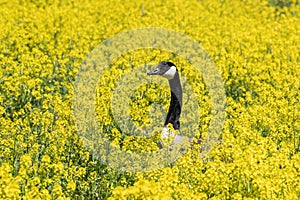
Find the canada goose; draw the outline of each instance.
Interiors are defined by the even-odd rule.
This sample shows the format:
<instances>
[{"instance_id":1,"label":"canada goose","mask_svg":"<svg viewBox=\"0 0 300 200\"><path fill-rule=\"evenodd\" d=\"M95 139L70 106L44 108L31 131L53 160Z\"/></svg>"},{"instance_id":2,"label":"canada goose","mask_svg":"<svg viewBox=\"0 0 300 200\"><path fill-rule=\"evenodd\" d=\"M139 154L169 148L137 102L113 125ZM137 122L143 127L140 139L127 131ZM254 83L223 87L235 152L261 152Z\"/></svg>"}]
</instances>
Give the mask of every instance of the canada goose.
<instances>
[{"instance_id":1,"label":"canada goose","mask_svg":"<svg viewBox=\"0 0 300 200\"><path fill-rule=\"evenodd\" d=\"M171 134L167 127L168 123L172 124L172 125L174 129L179 131L180 129L180 120L179 122L182 106L182 87L178 71L175 65L171 62L163 61L158 64L157 68L150 72L146 74L149 75L159 75L163 77L168 79L171 92L171 99L169 108L167 116L165 120L163 131L161 140L162 139L166 139L170 137L171 136L175 137L174 138L173 144L179 144L183 141L183 137L182 136L178 134L172 133ZM163 147L162 142L160 145L161 149Z\"/></svg>"}]
</instances>

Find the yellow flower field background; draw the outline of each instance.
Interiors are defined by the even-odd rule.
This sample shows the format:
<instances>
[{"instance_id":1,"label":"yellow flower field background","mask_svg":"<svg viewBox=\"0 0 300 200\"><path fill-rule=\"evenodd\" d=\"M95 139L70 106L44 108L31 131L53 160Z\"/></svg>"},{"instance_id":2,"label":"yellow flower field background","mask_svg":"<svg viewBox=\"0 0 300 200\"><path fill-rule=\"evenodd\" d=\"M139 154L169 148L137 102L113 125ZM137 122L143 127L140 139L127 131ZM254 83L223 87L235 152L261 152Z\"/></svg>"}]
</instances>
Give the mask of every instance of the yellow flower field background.
<instances>
[{"instance_id":1,"label":"yellow flower field background","mask_svg":"<svg viewBox=\"0 0 300 200\"><path fill-rule=\"evenodd\" d=\"M300 2L296 0L210 0L174 1L166 0L138 1L121 0L117 1L60 1L56 0L6 1L0 0L0 199L189 199L300 199L300 193L300 25ZM216 64L224 82L226 94L226 117L218 143L212 149L208 157L197 157L201 147L201 143L186 152L177 162L158 170L142 173L121 172L105 165L91 155L77 134L72 106L73 86L81 64L89 53L104 40L124 31L147 27L166 28L182 33L199 42ZM193 73L191 64L186 60L169 52L150 48L130 52L114 61L99 82L97 93L97 113L103 129L114 145L125 151L154 151L158 149L156 135L147 140L136 138L127 133L123 133L115 124L108 105L111 98L111 94L119 77L133 68L144 63L157 63L164 60L170 60L178 66L179 72L190 80L199 104L199 126L194 134L196 139L205 139L211 116L211 104L208 90L202 77ZM150 113L152 108L152 103L160 104L162 109L167 111L169 102L169 89L152 84L139 88L131 97L130 107L132 121L141 126L151 123Z\"/></svg>"}]
</instances>

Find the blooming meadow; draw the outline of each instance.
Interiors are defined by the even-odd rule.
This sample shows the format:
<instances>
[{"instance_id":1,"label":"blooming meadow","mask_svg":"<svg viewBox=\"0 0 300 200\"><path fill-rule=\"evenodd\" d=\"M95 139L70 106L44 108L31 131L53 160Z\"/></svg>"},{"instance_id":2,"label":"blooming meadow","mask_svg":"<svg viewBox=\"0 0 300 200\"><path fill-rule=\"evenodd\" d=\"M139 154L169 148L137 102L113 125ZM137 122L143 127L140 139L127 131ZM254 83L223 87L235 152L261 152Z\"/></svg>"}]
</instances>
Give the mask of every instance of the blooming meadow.
<instances>
[{"instance_id":1,"label":"blooming meadow","mask_svg":"<svg viewBox=\"0 0 300 200\"><path fill-rule=\"evenodd\" d=\"M131 1L127 0L109 1L97 1L81 0L77 1L39 0L23 1L6 1L0 0L0 199L210 199L300 199L300 25L300 2L296 0L213 0L191 1L173 0ZM73 109L74 83L81 65L92 50L103 41L123 31L147 27L155 27L171 29L184 34L199 42L215 63L222 77L226 94L226 116L218 142L213 146L208 157L199 157L198 153L201 149L201 144L196 144L174 163L154 171L133 173L114 169L95 158L85 146L77 132ZM194 111L198 113L198 126L194 134L194 139L205 139L211 118L211 97L202 76L193 72L191 63L172 52L150 48L133 51L111 62L111 66L104 73L97 86L96 110L98 119L105 133L115 147L128 151L150 152L158 149L157 143L158 135L153 135L147 139L136 138L129 132L124 132L116 125L109 106L118 79L136 67L146 63L154 64L164 60L175 62L181 75L191 83L199 108ZM169 89L152 83L138 88L130 97L129 107L131 120L139 126L148 126L152 119L149 113L153 112L153 104L160 105L160 109L166 112L169 105ZM182 118L183 123L190 119Z\"/></svg>"}]
</instances>

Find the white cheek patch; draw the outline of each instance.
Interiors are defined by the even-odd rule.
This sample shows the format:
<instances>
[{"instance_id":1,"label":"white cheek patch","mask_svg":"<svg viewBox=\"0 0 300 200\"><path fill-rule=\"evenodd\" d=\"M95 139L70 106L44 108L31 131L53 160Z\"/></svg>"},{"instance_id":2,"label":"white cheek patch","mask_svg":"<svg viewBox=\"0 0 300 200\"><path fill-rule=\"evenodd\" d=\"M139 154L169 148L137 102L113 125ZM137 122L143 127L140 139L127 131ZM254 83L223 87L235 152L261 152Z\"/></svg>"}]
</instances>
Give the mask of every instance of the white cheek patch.
<instances>
[{"instance_id":1,"label":"white cheek patch","mask_svg":"<svg viewBox=\"0 0 300 200\"><path fill-rule=\"evenodd\" d=\"M162 76L168 79L169 80L173 79L176 73L176 67L175 66L171 66L173 67L169 67L171 68L162 75Z\"/></svg>"}]
</instances>

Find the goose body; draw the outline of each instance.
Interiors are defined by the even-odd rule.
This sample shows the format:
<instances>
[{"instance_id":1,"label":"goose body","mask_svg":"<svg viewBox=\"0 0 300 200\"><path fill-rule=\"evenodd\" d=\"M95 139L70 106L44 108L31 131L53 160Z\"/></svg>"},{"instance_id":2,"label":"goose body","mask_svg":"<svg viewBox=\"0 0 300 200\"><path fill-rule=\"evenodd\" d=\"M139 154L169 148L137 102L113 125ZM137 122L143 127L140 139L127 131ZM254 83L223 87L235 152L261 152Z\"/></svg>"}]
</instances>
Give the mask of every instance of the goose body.
<instances>
[{"instance_id":1,"label":"goose body","mask_svg":"<svg viewBox=\"0 0 300 200\"><path fill-rule=\"evenodd\" d=\"M179 144L182 142L183 138L181 135L173 133L167 128L168 124L172 124L172 125L174 129L179 131L180 129L180 117L182 106L182 87L178 71L175 65L171 62L164 61L160 63L159 63L157 67L152 71L147 74L150 75L159 75L167 79L168 79L171 93L171 97L169 109L165 121L164 125L161 139L167 139L172 136L174 139L173 143L175 144Z\"/></svg>"}]
</instances>

